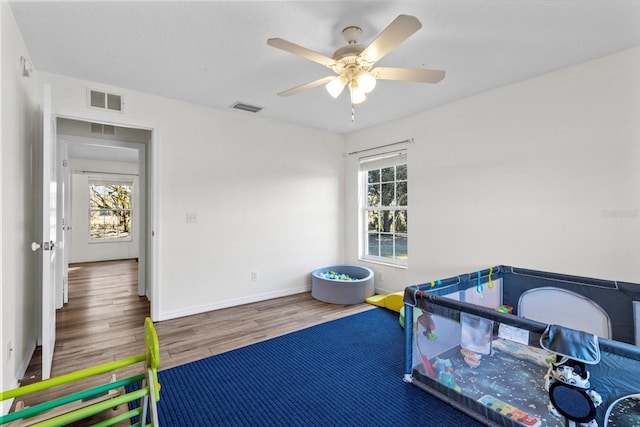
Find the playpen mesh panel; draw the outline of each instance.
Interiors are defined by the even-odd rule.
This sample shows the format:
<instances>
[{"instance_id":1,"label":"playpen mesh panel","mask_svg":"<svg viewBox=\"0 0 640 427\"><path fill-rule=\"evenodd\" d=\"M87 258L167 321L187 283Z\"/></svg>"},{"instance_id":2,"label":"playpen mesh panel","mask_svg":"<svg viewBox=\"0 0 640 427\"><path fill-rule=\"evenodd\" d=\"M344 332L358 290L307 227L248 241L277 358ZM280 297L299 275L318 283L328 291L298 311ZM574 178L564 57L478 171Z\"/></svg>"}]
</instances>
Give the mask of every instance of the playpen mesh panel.
<instances>
[{"instance_id":1,"label":"playpen mesh panel","mask_svg":"<svg viewBox=\"0 0 640 427\"><path fill-rule=\"evenodd\" d=\"M548 401L543 379L548 369L545 360L554 356L537 347L518 343L500 337L503 324L479 315L464 312L451 307L434 308L426 304L415 308L412 345L412 376L414 380L435 389L462 405L474 408L488 418L505 425L520 425L526 421L531 425L564 426L562 420L547 420L548 414L546 407ZM533 333L532 342L541 335ZM428 314L438 311L442 314Z\"/></svg>"},{"instance_id":2,"label":"playpen mesh panel","mask_svg":"<svg viewBox=\"0 0 640 427\"><path fill-rule=\"evenodd\" d=\"M407 331L407 374L418 387L445 399L467 411L471 410L483 417L503 425L564 426L564 420L550 414L547 407L549 400L544 378L555 355L541 348L539 342L547 324L495 311L496 300L484 307L466 302L470 292L487 291L489 270L477 275L473 274L438 281L435 285L427 284L408 288L405 292L405 310L408 319L413 319L411 331ZM640 392L640 348L617 341L600 339L601 362L589 367L593 388L601 394L604 403L596 409L596 419L602 427L607 407L622 395ZM505 278L500 269L505 267L492 268L493 280L502 279L501 288L514 288L513 277ZM637 293L624 294L628 304ZM511 295L522 295L522 290L511 289ZM507 303L503 295L497 301ZM634 335L632 330L621 335ZM593 278L587 286L598 282ZM611 291L605 286L599 289ZM532 276L537 282L540 277ZM640 286L632 289L637 292Z\"/></svg>"}]
</instances>

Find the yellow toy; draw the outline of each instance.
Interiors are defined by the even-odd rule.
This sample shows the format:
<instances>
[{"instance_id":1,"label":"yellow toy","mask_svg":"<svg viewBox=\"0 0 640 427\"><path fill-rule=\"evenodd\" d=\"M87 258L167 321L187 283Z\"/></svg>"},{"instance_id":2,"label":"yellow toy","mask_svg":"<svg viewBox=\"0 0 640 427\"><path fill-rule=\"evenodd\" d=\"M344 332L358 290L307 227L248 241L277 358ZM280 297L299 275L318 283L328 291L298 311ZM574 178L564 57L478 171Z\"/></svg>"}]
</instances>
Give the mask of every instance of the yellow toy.
<instances>
[{"instance_id":1,"label":"yellow toy","mask_svg":"<svg viewBox=\"0 0 640 427\"><path fill-rule=\"evenodd\" d=\"M388 294L376 295L366 298L366 302L370 304L386 308L399 313L404 304L403 297L404 299L404 291Z\"/></svg>"}]
</instances>

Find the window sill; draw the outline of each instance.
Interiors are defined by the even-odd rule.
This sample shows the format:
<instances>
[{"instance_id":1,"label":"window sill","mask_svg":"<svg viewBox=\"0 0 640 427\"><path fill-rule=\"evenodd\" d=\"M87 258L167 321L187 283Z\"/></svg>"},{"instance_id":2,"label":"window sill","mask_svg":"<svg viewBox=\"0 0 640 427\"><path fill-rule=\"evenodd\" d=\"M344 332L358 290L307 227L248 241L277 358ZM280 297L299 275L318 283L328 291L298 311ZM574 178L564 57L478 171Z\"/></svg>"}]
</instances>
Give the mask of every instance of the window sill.
<instances>
[{"instance_id":1,"label":"window sill","mask_svg":"<svg viewBox=\"0 0 640 427\"><path fill-rule=\"evenodd\" d=\"M107 244L118 243L132 243L134 239L130 238L126 238L128 239L113 239L95 240L91 240L87 242L90 244L104 244L109 243Z\"/></svg>"},{"instance_id":2,"label":"window sill","mask_svg":"<svg viewBox=\"0 0 640 427\"><path fill-rule=\"evenodd\" d=\"M373 264L396 268L399 269L408 269L408 264L401 264L390 262L386 262L383 260L376 260L365 258L359 258L359 261Z\"/></svg>"}]
</instances>

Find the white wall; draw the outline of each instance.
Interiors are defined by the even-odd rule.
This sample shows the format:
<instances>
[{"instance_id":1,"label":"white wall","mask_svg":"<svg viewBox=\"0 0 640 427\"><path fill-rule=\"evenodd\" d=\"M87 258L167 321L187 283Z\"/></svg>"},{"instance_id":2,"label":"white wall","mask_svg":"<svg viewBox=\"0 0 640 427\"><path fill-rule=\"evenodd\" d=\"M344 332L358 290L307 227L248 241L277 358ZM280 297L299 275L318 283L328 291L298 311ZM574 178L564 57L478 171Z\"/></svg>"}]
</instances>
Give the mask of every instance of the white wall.
<instances>
[{"instance_id":1,"label":"white wall","mask_svg":"<svg viewBox=\"0 0 640 427\"><path fill-rule=\"evenodd\" d=\"M385 279L376 283L378 289L401 290L406 286L452 276L499 264L640 283L640 86L640 47L532 79L347 136L347 152L415 137L415 144L408 144L409 192L409 268L405 270L372 266ZM345 227L347 231L346 262L357 262L357 156L349 156L346 165Z\"/></svg>"},{"instance_id":2,"label":"white wall","mask_svg":"<svg viewBox=\"0 0 640 427\"><path fill-rule=\"evenodd\" d=\"M55 111L97 116L104 121L118 123L131 119L156 129L155 163L155 187L158 194L157 224L154 229L158 250L159 320L309 290L311 270L343 261L343 136L304 128L264 119L246 112L213 109L163 98L44 73L41 79L52 84ZM126 114L90 111L86 107L86 89L89 85L93 88L117 91L124 94L127 103ZM198 223L186 223L186 213L197 213ZM258 281L251 281L251 271L258 272Z\"/></svg>"},{"instance_id":3,"label":"white wall","mask_svg":"<svg viewBox=\"0 0 640 427\"><path fill-rule=\"evenodd\" d=\"M17 387L17 380L23 376L32 355L38 330L37 316L38 306L36 283L36 254L30 250L30 243L36 239L34 213L36 209L34 188L38 185L34 170L36 168L38 127L37 98L34 93L35 86L33 80L22 76L19 57L29 57L27 50L8 3L1 2L0 7L0 49L1 53L0 98L1 113L0 118L1 139L0 143L1 177L1 262L0 266L1 280L1 304L0 387L4 390ZM7 405L2 405L2 414L8 411Z\"/></svg>"},{"instance_id":4,"label":"white wall","mask_svg":"<svg viewBox=\"0 0 640 427\"><path fill-rule=\"evenodd\" d=\"M71 232L69 262L73 263L121 259L138 258L139 232L140 223L135 211L132 217L132 239L125 241L108 241L100 242L90 241L89 228L89 182L96 179L113 180L114 175L109 175L93 173L83 173L83 171L97 171L115 174L116 179L127 179L133 182L134 189L132 202L135 208L144 201L139 198L138 171L138 163L111 162L81 159L69 159L69 166L71 174Z\"/></svg>"}]
</instances>

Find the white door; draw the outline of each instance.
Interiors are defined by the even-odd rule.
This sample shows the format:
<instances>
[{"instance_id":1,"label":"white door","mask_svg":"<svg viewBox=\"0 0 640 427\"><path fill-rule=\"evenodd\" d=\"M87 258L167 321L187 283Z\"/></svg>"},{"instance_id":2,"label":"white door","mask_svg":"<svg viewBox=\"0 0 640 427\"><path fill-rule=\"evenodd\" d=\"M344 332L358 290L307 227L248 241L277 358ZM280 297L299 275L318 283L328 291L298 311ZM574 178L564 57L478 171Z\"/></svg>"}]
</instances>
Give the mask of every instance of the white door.
<instances>
[{"instance_id":1,"label":"white door","mask_svg":"<svg viewBox=\"0 0 640 427\"><path fill-rule=\"evenodd\" d=\"M56 293L56 308L62 308L64 304L68 303L68 266L70 243L70 199L69 195L70 185L70 177L68 165L68 145L59 141L56 136L56 144L58 148L57 167L57 180L58 184L57 205L57 211L58 215L57 219L58 229L57 239L58 243L57 248L57 256L58 262L56 266L58 270L56 281L57 286Z\"/></svg>"},{"instance_id":2,"label":"white door","mask_svg":"<svg viewBox=\"0 0 640 427\"><path fill-rule=\"evenodd\" d=\"M55 344L56 322L56 252L57 247L56 240L56 227L57 213L56 209L57 197L56 174L55 124L52 112L51 101L51 89L50 85L45 85L43 105L42 162L42 242L32 243L32 250L40 250L41 255L42 287L42 324L40 340L42 347L42 380L50 378Z\"/></svg>"}]
</instances>

